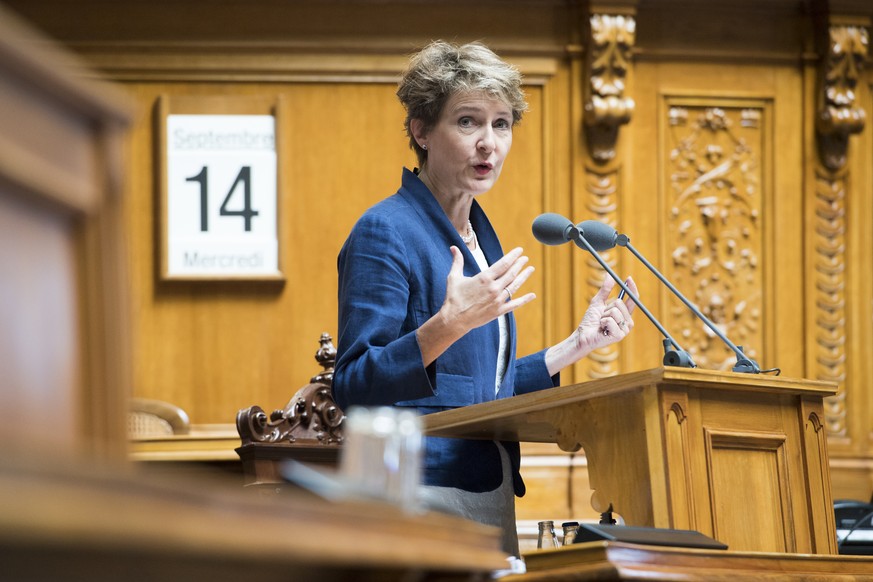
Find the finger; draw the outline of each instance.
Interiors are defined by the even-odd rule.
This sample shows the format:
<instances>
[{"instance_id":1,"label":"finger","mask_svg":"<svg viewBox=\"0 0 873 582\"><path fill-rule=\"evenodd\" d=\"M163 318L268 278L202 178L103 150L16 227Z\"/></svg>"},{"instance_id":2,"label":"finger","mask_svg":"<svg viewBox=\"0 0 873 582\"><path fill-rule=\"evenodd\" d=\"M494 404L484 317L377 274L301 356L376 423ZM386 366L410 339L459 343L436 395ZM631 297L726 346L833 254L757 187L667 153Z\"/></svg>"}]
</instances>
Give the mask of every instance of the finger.
<instances>
[{"instance_id":1,"label":"finger","mask_svg":"<svg viewBox=\"0 0 873 582\"><path fill-rule=\"evenodd\" d=\"M613 304L614 308L618 310L619 314L619 320L623 320L627 321L631 324L632 319L629 308L624 301L615 301Z\"/></svg>"},{"instance_id":2,"label":"finger","mask_svg":"<svg viewBox=\"0 0 873 582\"><path fill-rule=\"evenodd\" d=\"M604 278L604 280L598 292L594 297L592 301L598 300L605 304L612 290L615 285L615 281L607 274Z\"/></svg>"},{"instance_id":3,"label":"finger","mask_svg":"<svg viewBox=\"0 0 873 582\"><path fill-rule=\"evenodd\" d=\"M463 276L464 259L461 251L454 245L450 247L450 251L452 254L452 265L449 272L449 277L458 277Z\"/></svg>"},{"instance_id":4,"label":"finger","mask_svg":"<svg viewBox=\"0 0 873 582\"><path fill-rule=\"evenodd\" d=\"M621 309L623 306L621 302L616 301L612 301L606 307L601 318L603 320L610 320L618 324L627 318Z\"/></svg>"},{"instance_id":5,"label":"finger","mask_svg":"<svg viewBox=\"0 0 873 582\"><path fill-rule=\"evenodd\" d=\"M617 320L610 316L604 315L600 321L600 327L602 335L609 337L620 337L624 333L621 328Z\"/></svg>"},{"instance_id":6,"label":"finger","mask_svg":"<svg viewBox=\"0 0 873 582\"><path fill-rule=\"evenodd\" d=\"M513 280L509 281L503 289L502 294L506 296L501 298L508 302L512 300L514 296L534 271L534 267L529 266L520 273Z\"/></svg>"},{"instance_id":7,"label":"finger","mask_svg":"<svg viewBox=\"0 0 873 582\"><path fill-rule=\"evenodd\" d=\"M535 269L533 266L528 266L517 276L509 286L510 291L513 293L517 292L530 277L534 273Z\"/></svg>"},{"instance_id":8,"label":"finger","mask_svg":"<svg viewBox=\"0 0 873 582\"><path fill-rule=\"evenodd\" d=\"M509 288L512 293L518 290L526 278L530 276L530 272L519 282L519 276L528 269L522 270L529 261L528 256L521 256L512 265L510 269L502 276L496 279L494 282L502 288ZM529 269L533 269L533 267L527 267Z\"/></svg>"},{"instance_id":9,"label":"finger","mask_svg":"<svg viewBox=\"0 0 873 582\"><path fill-rule=\"evenodd\" d=\"M463 272L464 260L463 255L457 247L453 245L449 248L452 255L452 264L448 276L450 278L455 278L463 276Z\"/></svg>"},{"instance_id":10,"label":"finger","mask_svg":"<svg viewBox=\"0 0 873 582\"><path fill-rule=\"evenodd\" d=\"M523 251L522 247L516 247L503 256L503 257L491 265L487 270L495 280L505 275L522 255Z\"/></svg>"},{"instance_id":11,"label":"finger","mask_svg":"<svg viewBox=\"0 0 873 582\"><path fill-rule=\"evenodd\" d=\"M629 276L625 282L626 285L634 297L639 297L639 292L637 287L633 278ZM632 314L635 309L636 309L636 305L630 297L624 298L624 303L628 310L628 314Z\"/></svg>"},{"instance_id":12,"label":"finger","mask_svg":"<svg viewBox=\"0 0 873 582\"><path fill-rule=\"evenodd\" d=\"M500 315L503 315L516 309L536 299L536 294L532 292L506 302L501 308Z\"/></svg>"},{"instance_id":13,"label":"finger","mask_svg":"<svg viewBox=\"0 0 873 582\"><path fill-rule=\"evenodd\" d=\"M621 301L612 300L604 311L600 321L601 330L607 332L603 335L612 335L620 338L627 334L632 328L634 324L633 320L627 312L626 306Z\"/></svg>"},{"instance_id":14,"label":"finger","mask_svg":"<svg viewBox=\"0 0 873 582\"><path fill-rule=\"evenodd\" d=\"M600 321L600 327L603 335L610 336L614 339L621 339L630 332L634 325L632 318L628 317L626 318L620 315L617 307L608 314L604 314Z\"/></svg>"}]
</instances>

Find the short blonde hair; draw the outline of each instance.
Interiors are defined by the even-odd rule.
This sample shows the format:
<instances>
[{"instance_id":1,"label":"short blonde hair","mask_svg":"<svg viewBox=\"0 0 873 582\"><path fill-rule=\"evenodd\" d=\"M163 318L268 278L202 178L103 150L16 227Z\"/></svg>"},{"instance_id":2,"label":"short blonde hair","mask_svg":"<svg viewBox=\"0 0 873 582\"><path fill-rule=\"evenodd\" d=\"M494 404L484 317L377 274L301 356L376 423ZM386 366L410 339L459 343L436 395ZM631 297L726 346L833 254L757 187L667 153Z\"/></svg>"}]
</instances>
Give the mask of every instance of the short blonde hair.
<instances>
[{"instance_id":1,"label":"short blonde hair","mask_svg":"<svg viewBox=\"0 0 873 582\"><path fill-rule=\"evenodd\" d=\"M411 147L418 157L419 165L423 166L427 158L427 151L421 148L412 134L411 121L416 118L422 122L427 132L437 123L447 101L458 92L481 91L505 102L512 109L513 125L517 124L528 107L521 85L522 77L518 69L504 61L483 44L477 42L459 45L437 40L432 42L411 57L410 61L400 80L397 95L407 113L405 126Z\"/></svg>"}]
</instances>

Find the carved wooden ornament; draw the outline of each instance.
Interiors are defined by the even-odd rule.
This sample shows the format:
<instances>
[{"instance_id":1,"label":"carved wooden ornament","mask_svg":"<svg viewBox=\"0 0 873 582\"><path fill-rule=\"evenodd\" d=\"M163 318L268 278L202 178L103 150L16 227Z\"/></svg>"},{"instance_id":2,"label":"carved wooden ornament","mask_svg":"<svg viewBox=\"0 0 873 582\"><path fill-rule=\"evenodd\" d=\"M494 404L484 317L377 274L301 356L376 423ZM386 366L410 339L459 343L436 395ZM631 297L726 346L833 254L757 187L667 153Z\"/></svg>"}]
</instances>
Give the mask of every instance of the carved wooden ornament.
<instances>
[{"instance_id":1,"label":"carved wooden ornament","mask_svg":"<svg viewBox=\"0 0 873 582\"><path fill-rule=\"evenodd\" d=\"M838 171L845 165L847 157L848 137L863 130L866 119L866 113L857 102L856 86L868 53L869 37L867 28L856 26L831 26L828 30L828 42L822 70L821 105L816 121L820 156L823 164L831 171Z\"/></svg>"},{"instance_id":2,"label":"carved wooden ornament","mask_svg":"<svg viewBox=\"0 0 873 582\"><path fill-rule=\"evenodd\" d=\"M343 440L343 422L346 416L333 399L331 388L336 351L329 334L323 333L320 340L321 347L316 353L315 358L324 369L311 379L311 383L298 390L288 403L285 408L273 411L269 418L261 407L253 406L239 411L237 418L237 429L243 445L254 442L278 443L283 442L289 443L304 442L323 444L340 444Z\"/></svg>"},{"instance_id":3,"label":"carved wooden ornament","mask_svg":"<svg viewBox=\"0 0 873 582\"><path fill-rule=\"evenodd\" d=\"M626 78L628 74L632 51L635 41L635 19L629 16L596 14L590 17L591 36L588 51L589 78L586 88L586 102L584 108L585 129L591 156L597 162L605 164L616 156L615 147L619 126L629 122L634 108L634 100L624 96Z\"/></svg>"}]
</instances>

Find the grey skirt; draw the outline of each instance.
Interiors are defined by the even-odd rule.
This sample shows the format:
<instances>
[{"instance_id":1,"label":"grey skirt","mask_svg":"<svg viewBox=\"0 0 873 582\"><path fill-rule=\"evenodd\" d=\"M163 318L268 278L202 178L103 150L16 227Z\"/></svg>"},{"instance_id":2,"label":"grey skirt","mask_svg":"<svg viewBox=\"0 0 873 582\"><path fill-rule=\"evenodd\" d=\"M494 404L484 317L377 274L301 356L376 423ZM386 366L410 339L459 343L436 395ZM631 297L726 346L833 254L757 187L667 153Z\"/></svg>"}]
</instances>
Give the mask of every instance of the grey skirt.
<instances>
[{"instance_id":1,"label":"grey skirt","mask_svg":"<svg viewBox=\"0 0 873 582\"><path fill-rule=\"evenodd\" d=\"M500 454L502 469L502 484L493 491L475 493L452 487L424 486L419 487L419 498L433 510L460 516L484 524L499 527L502 532L502 546L504 551L513 556L519 556L518 540L515 515L515 498L508 454L500 443L495 441Z\"/></svg>"}]
</instances>

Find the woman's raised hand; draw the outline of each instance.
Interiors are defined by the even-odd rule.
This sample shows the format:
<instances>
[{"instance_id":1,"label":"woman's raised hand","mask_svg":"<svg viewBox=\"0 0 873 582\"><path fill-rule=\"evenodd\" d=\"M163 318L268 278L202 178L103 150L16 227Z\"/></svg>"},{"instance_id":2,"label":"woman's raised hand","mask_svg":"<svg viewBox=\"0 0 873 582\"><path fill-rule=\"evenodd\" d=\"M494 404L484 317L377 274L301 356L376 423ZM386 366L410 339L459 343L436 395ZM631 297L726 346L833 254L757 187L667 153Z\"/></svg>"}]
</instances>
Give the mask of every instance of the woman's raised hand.
<instances>
[{"instance_id":1,"label":"woman's raised hand","mask_svg":"<svg viewBox=\"0 0 873 582\"><path fill-rule=\"evenodd\" d=\"M470 278L463 275L464 260L462 252L453 245L450 250L454 259L447 280L445 301L439 311L417 329L417 337L424 365L428 366L450 346L471 330L487 323L535 299L535 293L528 293L520 297L515 297L521 287L534 271L533 267L527 266L528 258L522 255L522 248L515 248L485 270Z\"/></svg>"},{"instance_id":2,"label":"woman's raised hand","mask_svg":"<svg viewBox=\"0 0 873 582\"><path fill-rule=\"evenodd\" d=\"M448 322L452 322L462 327L465 332L485 324L535 299L534 292L518 296L519 290L534 271L534 267L526 265L529 260L521 248L515 248L485 270L472 277L467 277L463 275L464 260L462 252L456 247L452 246L453 263L447 278L446 298L441 311Z\"/></svg>"},{"instance_id":3,"label":"woman's raised hand","mask_svg":"<svg viewBox=\"0 0 873 582\"><path fill-rule=\"evenodd\" d=\"M569 337L547 350L545 358L547 367L551 375L587 356L594 350L622 340L632 330L634 323L631 315L636 306L631 298L608 300L615 283L607 274L600 289L592 299L579 325ZM639 296L638 290L632 278L628 277L625 284L635 297Z\"/></svg>"},{"instance_id":4,"label":"woman's raised hand","mask_svg":"<svg viewBox=\"0 0 873 582\"><path fill-rule=\"evenodd\" d=\"M636 307L631 298L608 300L610 293L615 285L613 279L607 275L598 293L594 296L577 329L577 340L588 352L619 341L625 337L633 329L634 323L631 315ZM634 296L638 296L638 290L633 279L629 277L625 283Z\"/></svg>"}]
</instances>

